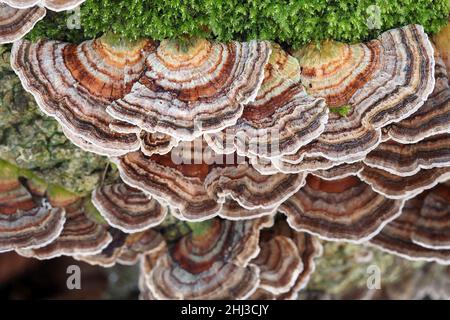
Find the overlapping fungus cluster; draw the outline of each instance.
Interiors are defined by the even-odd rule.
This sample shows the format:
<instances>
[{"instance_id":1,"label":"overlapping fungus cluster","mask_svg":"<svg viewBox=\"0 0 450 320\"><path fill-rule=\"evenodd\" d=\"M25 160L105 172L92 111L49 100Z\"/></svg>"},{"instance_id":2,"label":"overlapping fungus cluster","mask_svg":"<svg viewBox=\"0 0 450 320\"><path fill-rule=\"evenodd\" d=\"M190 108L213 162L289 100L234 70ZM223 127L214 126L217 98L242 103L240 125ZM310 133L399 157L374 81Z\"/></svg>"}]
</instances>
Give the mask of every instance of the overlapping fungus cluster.
<instances>
[{"instance_id":1,"label":"overlapping fungus cluster","mask_svg":"<svg viewBox=\"0 0 450 320\"><path fill-rule=\"evenodd\" d=\"M55 190L6 162L0 166L0 251L16 250L21 255L43 259L64 255L103 266L140 263L140 297L151 299L295 299L315 269L314 259L321 255L322 249L319 239L368 244L409 259L432 261L443 264L450 263L450 95L448 72L448 30L436 37L436 49L420 25L411 25L388 31L370 42L352 45L330 41L309 45L291 53L268 41L222 43L201 39L190 39L187 44L172 40L158 42L150 40L126 41L109 34L77 45L44 39L34 43L20 38L46 13L44 7L54 10L70 9L82 1L4 1L0 8L0 42L12 42L11 64L25 89L33 95L40 109L59 123L68 139L84 150L109 157L119 170L121 179L114 184L101 184L92 193L92 199ZM170 239L165 236L164 225L169 215L186 222L190 231Z\"/></svg>"}]
</instances>

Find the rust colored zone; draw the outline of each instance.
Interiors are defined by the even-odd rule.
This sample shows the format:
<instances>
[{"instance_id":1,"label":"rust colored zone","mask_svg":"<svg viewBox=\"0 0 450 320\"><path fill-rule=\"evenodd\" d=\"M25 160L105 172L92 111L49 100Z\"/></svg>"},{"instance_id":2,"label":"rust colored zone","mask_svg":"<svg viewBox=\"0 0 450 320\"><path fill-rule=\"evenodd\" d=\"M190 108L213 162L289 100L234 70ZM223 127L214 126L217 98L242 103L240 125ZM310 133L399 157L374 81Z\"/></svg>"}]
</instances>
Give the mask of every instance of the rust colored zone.
<instances>
[{"instance_id":1,"label":"rust colored zone","mask_svg":"<svg viewBox=\"0 0 450 320\"><path fill-rule=\"evenodd\" d=\"M63 59L66 66L73 77L77 82L81 84L84 89L88 91L91 95L105 99L111 102L123 97L131 87L127 88L124 81L124 73L116 74L112 73L107 70L100 70L94 61L88 61L90 69L97 71L94 73L90 73L88 69L86 69L82 61L78 57L78 46L72 44L66 46L63 51ZM93 48L90 48L84 44L80 45L84 55L89 57L93 54L87 51L93 51L111 65L120 70L124 70L126 64L126 60L120 64L115 61L110 59L103 46L94 42ZM111 80L107 82L104 82L96 76L96 73L102 73Z\"/></svg>"},{"instance_id":2,"label":"rust colored zone","mask_svg":"<svg viewBox=\"0 0 450 320\"><path fill-rule=\"evenodd\" d=\"M342 179L334 180L324 180L312 175L308 175L307 179L307 185L311 188L315 190L322 191L330 193L341 193L361 183L361 181L356 177L351 176Z\"/></svg>"},{"instance_id":3,"label":"rust colored zone","mask_svg":"<svg viewBox=\"0 0 450 320\"><path fill-rule=\"evenodd\" d=\"M162 87L155 83L155 81L146 77L141 78L141 83L154 92L164 92L171 91L179 100L187 102L195 102L201 100L211 100L224 92L234 79L231 79L231 74L233 67L237 60L236 51L233 45L229 43L228 47L229 53L226 60L223 64L219 73L206 84L179 90L174 90ZM219 55L220 59L214 62L211 72L215 72L217 68L221 65L223 56L222 52L224 48L220 47L221 52ZM173 79L171 81L176 82Z\"/></svg>"}]
</instances>

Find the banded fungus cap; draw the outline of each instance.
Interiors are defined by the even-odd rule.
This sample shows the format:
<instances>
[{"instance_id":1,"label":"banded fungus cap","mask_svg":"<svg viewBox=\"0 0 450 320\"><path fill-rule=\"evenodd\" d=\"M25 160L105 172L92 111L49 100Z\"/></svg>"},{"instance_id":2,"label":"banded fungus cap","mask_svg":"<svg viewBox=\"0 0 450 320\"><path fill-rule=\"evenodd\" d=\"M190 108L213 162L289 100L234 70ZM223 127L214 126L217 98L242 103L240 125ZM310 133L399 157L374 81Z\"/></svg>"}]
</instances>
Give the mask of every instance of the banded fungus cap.
<instances>
[{"instance_id":1,"label":"banded fungus cap","mask_svg":"<svg viewBox=\"0 0 450 320\"><path fill-rule=\"evenodd\" d=\"M293 231L284 220L279 219L272 228L263 230L260 241L261 251L257 258L251 262L259 266L261 270L260 276L261 282L257 291L252 295L250 299L267 300L272 299L284 300L296 299L299 291L303 289L307 284L311 275L315 269L315 259L322 255L322 246L317 238L306 233Z\"/></svg>"},{"instance_id":2,"label":"banded fungus cap","mask_svg":"<svg viewBox=\"0 0 450 320\"><path fill-rule=\"evenodd\" d=\"M167 213L167 207L161 204L156 200L137 189L130 187L123 183L112 184L114 185L99 186L93 191L92 198L92 202L99 212L108 222L108 224L127 233L132 233L142 231L159 225L164 219Z\"/></svg>"},{"instance_id":3,"label":"banded fungus cap","mask_svg":"<svg viewBox=\"0 0 450 320\"><path fill-rule=\"evenodd\" d=\"M410 199L426 190L431 189L439 183L448 180L450 177L450 167L437 167L429 169L423 169L412 175L404 176L395 175L385 170L364 165L364 169L358 173L358 177L363 181L371 186L372 189L390 199Z\"/></svg>"},{"instance_id":4,"label":"banded fungus cap","mask_svg":"<svg viewBox=\"0 0 450 320\"><path fill-rule=\"evenodd\" d=\"M433 92L423 106L417 111L409 117L397 123L390 124L383 131L392 139L401 143L416 143L430 136L447 132L450 125L450 90L448 73L445 67L443 60L438 55L435 65L435 86Z\"/></svg>"},{"instance_id":5,"label":"banded fungus cap","mask_svg":"<svg viewBox=\"0 0 450 320\"><path fill-rule=\"evenodd\" d=\"M434 50L422 26L418 25L409 25L404 27L387 31L381 34L379 38L366 43L352 45L329 41L323 43L319 45L312 44L294 53L299 60L301 68L301 81L311 95L325 98L330 107L339 107L349 104L353 112L360 117L360 121L365 127L378 129L392 122L399 121L416 111L430 95L434 87Z\"/></svg>"},{"instance_id":6,"label":"banded fungus cap","mask_svg":"<svg viewBox=\"0 0 450 320\"><path fill-rule=\"evenodd\" d=\"M56 12L74 9L84 2L86 0L2 0L0 1L6 3L15 8L21 9L25 9L37 6L44 7Z\"/></svg>"},{"instance_id":7,"label":"banded fungus cap","mask_svg":"<svg viewBox=\"0 0 450 320\"><path fill-rule=\"evenodd\" d=\"M397 217L401 212L403 201L386 198L372 189L368 184L353 176L327 181L313 175L309 175L305 186L285 202L280 205L279 210L284 213L290 226L296 230L309 232L325 239L346 241L360 243L376 235L386 223Z\"/></svg>"},{"instance_id":8,"label":"banded fungus cap","mask_svg":"<svg viewBox=\"0 0 450 320\"><path fill-rule=\"evenodd\" d=\"M61 256L68 256L91 255L99 253L110 244L113 238L108 231L108 228L88 199L84 199L77 196L62 193L48 199L50 202L59 207L64 207L66 211L66 220L62 231L56 240L45 246L37 249L29 250L20 250L19 254L29 257L33 257L39 259L50 259Z\"/></svg>"},{"instance_id":9,"label":"banded fungus cap","mask_svg":"<svg viewBox=\"0 0 450 320\"><path fill-rule=\"evenodd\" d=\"M336 113L331 113L324 132L313 142L299 149L293 157L301 160L304 156L315 157L323 157L332 161L349 161L361 160L381 142L381 129L390 123L400 121L417 111L432 92L435 84L434 77L434 58L432 45L422 27L418 25L411 25L403 28L390 30L384 33L377 39L370 42L352 45L329 41L320 44L311 44L292 54L299 59L301 70L301 82L312 96L325 98L328 105L334 109L349 109L344 117ZM289 161L290 156L284 156L283 160Z\"/></svg>"},{"instance_id":10,"label":"banded fungus cap","mask_svg":"<svg viewBox=\"0 0 450 320\"><path fill-rule=\"evenodd\" d=\"M256 155L270 158L297 151L300 147L310 142L321 134L328 119L328 112L323 99L319 99L308 96L300 82L300 70L297 60L285 52L277 45L273 44L271 56L264 69L264 79L255 100L245 105L243 113L235 125L224 129L217 134L213 133L206 139L213 149L221 153L230 151L229 143L234 146L231 150L250 157Z\"/></svg>"},{"instance_id":11,"label":"banded fungus cap","mask_svg":"<svg viewBox=\"0 0 450 320\"><path fill-rule=\"evenodd\" d=\"M13 68L18 75L25 89L32 93L41 110L45 113L55 118L62 126L68 134L69 139L76 135L80 138L73 142L81 147L85 145L79 141L86 141L90 143L89 151L112 155L123 154L139 148L139 140L135 133L121 133L113 131L109 126L114 120L105 111L106 107L113 101L125 95L141 74L144 68L145 53L152 50L154 46L152 42L145 40L134 42L123 41L112 35L107 34L101 38L84 42L78 45L47 40L41 40L36 43L23 40L14 43L11 56L11 63Z\"/></svg>"},{"instance_id":12,"label":"banded fungus cap","mask_svg":"<svg viewBox=\"0 0 450 320\"><path fill-rule=\"evenodd\" d=\"M119 230L115 229L110 229L109 231L112 236L112 241L99 253L92 255L85 255L75 256L75 259L83 261L93 265L99 265L103 267L111 267L118 263L124 265L133 265L137 263L142 256L155 253L165 248L165 243L164 239L157 231L149 229L145 231L132 234L126 234Z\"/></svg>"},{"instance_id":13,"label":"banded fungus cap","mask_svg":"<svg viewBox=\"0 0 450 320\"><path fill-rule=\"evenodd\" d=\"M156 51L149 54L146 60L146 72L134 86L129 94L109 106L107 110L113 117L133 124L149 132L160 132L170 135L180 140L191 140L206 132L217 131L234 124L242 113L242 105L254 99L261 85L264 75L264 68L269 58L271 50L270 42L260 41L220 43L199 39L194 39L185 46L181 45L179 41L169 40L162 41Z\"/></svg>"},{"instance_id":14,"label":"banded fungus cap","mask_svg":"<svg viewBox=\"0 0 450 320\"><path fill-rule=\"evenodd\" d=\"M19 179L19 169L0 159L0 252L15 250L38 248L44 246L53 241L60 235L66 218L64 209L55 207L45 201L41 193L37 194L33 194L33 189L22 183Z\"/></svg>"},{"instance_id":15,"label":"banded fungus cap","mask_svg":"<svg viewBox=\"0 0 450 320\"><path fill-rule=\"evenodd\" d=\"M148 269L149 273L146 277L147 281L146 285L156 299L243 299L249 297L257 289L259 282L259 268L249 263L260 251L258 246L260 229L269 226L274 222L270 219L263 218L245 221L232 222L225 220L215 219L199 223L191 223L193 233L182 238L165 254L157 258Z\"/></svg>"},{"instance_id":16,"label":"banded fungus cap","mask_svg":"<svg viewBox=\"0 0 450 320\"><path fill-rule=\"evenodd\" d=\"M411 176L417 174L420 170L450 166L450 134L440 134L428 137L414 144L404 144L391 140L381 143L376 149L369 153L363 161L368 166L381 169L398 176Z\"/></svg>"},{"instance_id":17,"label":"banded fungus cap","mask_svg":"<svg viewBox=\"0 0 450 320\"><path fill-rule=\"evenodd\" d=\"M178 145L179 141L172 136L157 132L153 133L147 132L142 130L139 135L141 148L140 146L140 151L147 156L151 156L154 154L166 154L172 150L172 149Z\"/></svg>"},{"instance_id":18,"label":"banded fungus cap","mask_svg":"<svg viewBox=\"0 0 450 320\"><path fill-rule=\"evenodd\" d=\"M37 22L43 19L46 14L46 9L39 7L34 7L27 9L20 9L14 8L4 3L0 3L0 44L11 43L20 39L32 29Z\"/></svg>"},{"instance_id":19,"label":"banded fungus cap","mask_svg":"<svg viewBox=\"0 0 450 320\"><path fill-rule=\"evenodd\" d=\"M201 221L218 215L227 197L239 203L241 207L251 210L260 210L273 209L301 187L304 182L304 174L285 175L280 173L273 175L262 175L250 165L248 161L233 154L226 156L208 152L209 148L203 149L204 142L195 139L193 143L187 143L187 148L181 148L186 144L183 143L169 154L147 157L139 152L130 153L114 160L118 166L123 181L129 185L144 191L159 200L163 200L178 210L180 219L194 221ZM195 146L199 141L199 149Z\"/></svg>"},{"instance_id":20,"label":"banded fungus cap","mask_svg":"<svg viewBox=\"0 0 450 320\"><path fill-rule=\"evenodd\" d=\"M450 200L449 183L445 182L407 201L400 217L385 226L383 230L375 237L371 241L372 244L384 250L412 260L417 260L434 261L443 264L450 264L450 224L449 220L450 214Z\"/></svg>"}]
</instances>

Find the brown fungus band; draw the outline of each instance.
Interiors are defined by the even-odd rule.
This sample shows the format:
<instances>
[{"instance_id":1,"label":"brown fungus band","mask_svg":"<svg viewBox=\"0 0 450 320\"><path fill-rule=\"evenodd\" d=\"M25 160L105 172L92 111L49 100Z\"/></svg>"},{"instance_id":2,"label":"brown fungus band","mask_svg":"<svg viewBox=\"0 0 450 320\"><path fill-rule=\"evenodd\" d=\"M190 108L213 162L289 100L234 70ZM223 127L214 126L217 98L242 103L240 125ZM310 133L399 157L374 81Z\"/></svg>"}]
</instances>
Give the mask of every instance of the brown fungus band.
<instances>
[{"instance_id":1,"label":"brown fungus band","mask_svg":"<svg viewBox=\"0 0 450 320\"><path fill-rule=\"evenodd\" d=\"M130 233L142 231L158 225L163 221L167 213L167 208L151 197L139 190L128 186L123 183L120 183L111 185L101 186L95 189L92 196L92 202L103 217L107 220L110 225L123 231L123 232Z\"/></svg>"},{"instance_id":2,"label":"brown fungus band","mask_svg":"<svg viewBox=\"0 0 450 320\"><path fill-rule=\"evenodd\" d=\"M20 39L31 30L38 21L44 18L46 11L44 8L38 7L34 7L27 9L20 9L14 8L4 3L0 3L0 44L8 43L12 43L15 41Z\"/></svg>"},{"instance_id":3,"label":"brown fungus band","mask_svg":"<svg viewBox=\"0 0 450 320\"><path fill-rule=\"evenodd\" d=\"M362 242L374 236L387 223L399 215L403 204L402 200L388 199L372 190L370 186L354 176L328 181L315 176L309 175L305 186L281 205L279 210L285 214L291 227L296 230L310 232L326 239Z\"/></svg>"}]
</instances>

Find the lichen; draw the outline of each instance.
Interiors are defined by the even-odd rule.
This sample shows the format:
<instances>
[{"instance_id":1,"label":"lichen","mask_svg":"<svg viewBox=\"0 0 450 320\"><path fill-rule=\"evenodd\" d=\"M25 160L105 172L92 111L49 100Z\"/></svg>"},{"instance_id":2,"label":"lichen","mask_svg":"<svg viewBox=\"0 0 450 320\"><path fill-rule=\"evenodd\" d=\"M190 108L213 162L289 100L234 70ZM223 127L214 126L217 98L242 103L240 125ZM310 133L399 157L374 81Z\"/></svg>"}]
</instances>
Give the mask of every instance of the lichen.
<instances>
[{"instance_id":1,"label":"lichen","mask_svg":"<svg viewBox=\"0 0 450 320\"><path fill-rule=\"evenodd\" d=\"M399 280L402 274L408 270L418 269L425 264L421 262L411 262L383 252L375 248L363 245L358 245L335 242L323 242L324 248L323 256L317 260L316 269L306 290L322 292L339 297L340 297L349 291L358 288L366 288L368 278L371 275L369 266L376 266L380 272L381 286L389 284Z\"/></svg>"}]
</instances>

